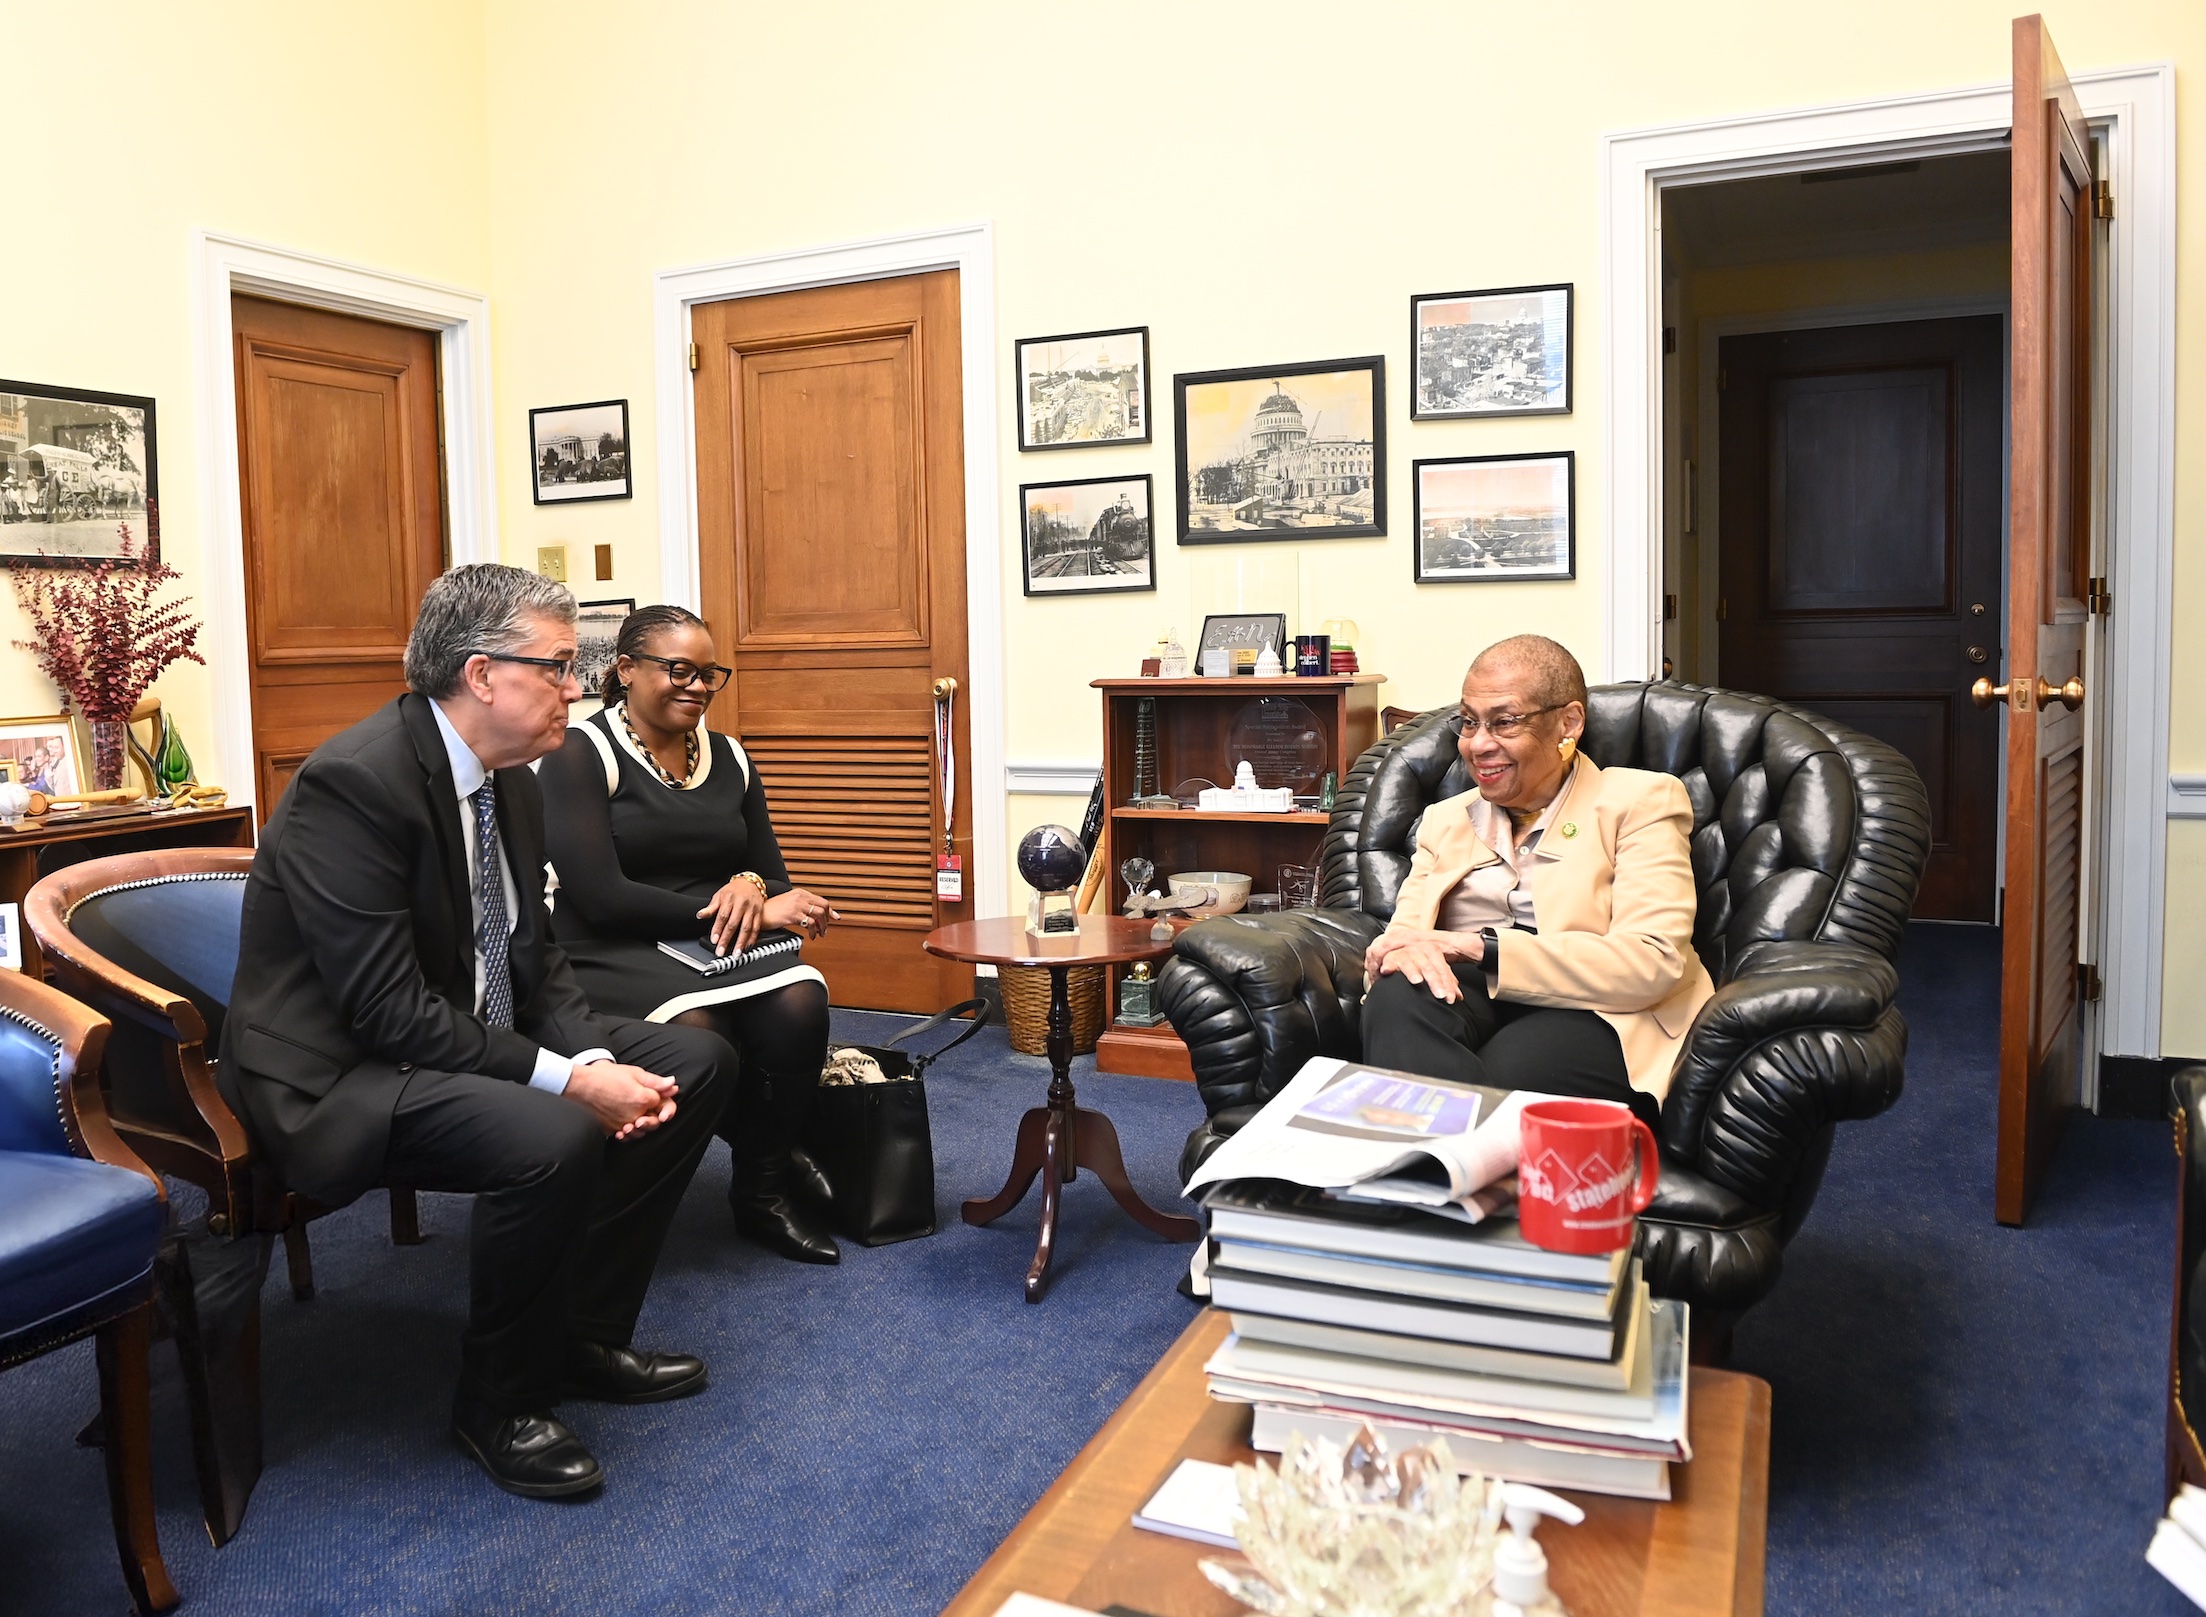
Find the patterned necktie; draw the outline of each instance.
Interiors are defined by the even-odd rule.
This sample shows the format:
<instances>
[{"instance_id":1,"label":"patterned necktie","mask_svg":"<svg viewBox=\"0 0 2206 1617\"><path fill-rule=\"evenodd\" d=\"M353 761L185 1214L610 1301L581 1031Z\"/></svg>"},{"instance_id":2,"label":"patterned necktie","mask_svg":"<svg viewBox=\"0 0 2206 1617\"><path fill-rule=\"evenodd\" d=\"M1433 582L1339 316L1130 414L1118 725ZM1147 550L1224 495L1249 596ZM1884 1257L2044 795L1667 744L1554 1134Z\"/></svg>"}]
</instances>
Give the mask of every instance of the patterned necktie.
<instances>
[{"instance_id":1,"label":"patterned necktie","mask_svg":"<svg viewBox=\"0 0 2206 1617\"><path fill-rule=\"evenodd\" d=\"M495 813L496 798L494 778L487 777L472 796L476 818L476 883L481 919L476 941L483 970L482 1021L491 1027L510 1027L514 1021L510 963L510 926L501 877L500 843Z\"/></svg>"}]
</instances>

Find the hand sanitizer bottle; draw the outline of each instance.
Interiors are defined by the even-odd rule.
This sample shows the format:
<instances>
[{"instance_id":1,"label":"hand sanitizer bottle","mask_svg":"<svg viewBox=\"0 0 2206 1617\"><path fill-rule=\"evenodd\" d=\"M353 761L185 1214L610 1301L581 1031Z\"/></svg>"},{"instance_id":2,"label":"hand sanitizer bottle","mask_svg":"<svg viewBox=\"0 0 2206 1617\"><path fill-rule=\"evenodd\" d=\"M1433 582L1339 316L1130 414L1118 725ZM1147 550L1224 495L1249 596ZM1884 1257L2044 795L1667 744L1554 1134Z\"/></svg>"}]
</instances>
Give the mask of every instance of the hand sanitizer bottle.
<instances>
[{"instance_id":1,"label":"hand sanitizer bottle","mask_svg":"<svg viewBox=\"0 0 2206 1617\"><path fill-rule=\"evenodd\" d=\"M1543 1489L1511 1482L1503 1487L1503 1502L1509 1533L1494 1548L1489 1610L1492 1617L1569 1617L1565 1609L1554 1597L1548 1585L1548 1559L1533 1534L1543 1513L1575 1526L1585 1519L1582 1509Z\"/></svg>"}]
</instances>

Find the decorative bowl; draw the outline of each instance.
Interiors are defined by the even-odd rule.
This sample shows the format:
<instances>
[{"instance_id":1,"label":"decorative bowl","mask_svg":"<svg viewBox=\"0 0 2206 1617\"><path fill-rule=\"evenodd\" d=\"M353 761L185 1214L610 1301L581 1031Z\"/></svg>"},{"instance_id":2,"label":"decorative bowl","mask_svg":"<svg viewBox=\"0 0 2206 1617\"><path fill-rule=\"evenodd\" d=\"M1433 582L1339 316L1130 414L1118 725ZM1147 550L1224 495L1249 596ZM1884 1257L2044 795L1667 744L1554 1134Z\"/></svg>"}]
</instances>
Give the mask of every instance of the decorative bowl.
<instances>
[{"instance_id":1,"label":"decorative bowl","mask_svg":"<svg viewBox=\"0 0 2206 1617\"><path fill-rule=\"evenodd\" d=\"M1245 906L1253 884L1253 877L1223 870L1171 874L1168 878L1173 899L1182 902L1201 897L1202 903L1186 912L1192 920L1237 913Z\"/></svg>"}]
</instances>

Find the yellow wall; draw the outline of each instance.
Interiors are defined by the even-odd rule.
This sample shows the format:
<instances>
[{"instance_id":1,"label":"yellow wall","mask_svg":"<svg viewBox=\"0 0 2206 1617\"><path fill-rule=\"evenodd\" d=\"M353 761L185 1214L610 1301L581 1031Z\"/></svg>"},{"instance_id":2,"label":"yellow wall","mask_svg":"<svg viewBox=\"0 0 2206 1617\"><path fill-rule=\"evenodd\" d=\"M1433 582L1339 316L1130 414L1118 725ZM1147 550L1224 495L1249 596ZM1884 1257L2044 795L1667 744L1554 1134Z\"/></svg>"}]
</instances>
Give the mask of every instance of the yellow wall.
<instances>
[{"instance_id":1,"label":"yellow wall","mask_svg":"<svg viewBox=\"0 0 2206 1617\"><path fill-rule=\"evenodd\" d=\"M483 29L479 12L437 0L382 0L371 8L243 0L177 5L162 0L125 0L96 7L45 7L34 30L15 20L4 101L11 175L0 259L0 378L154 397L163 555L186 573L184 588L197 598L202 588L191 231L201 228L456 284L487 287L490 262L485 180ZM56 711L58 696L15 642L26 632L11 595L0 591L0 710L10 715ZM190 746L204 755L211 735L207 671L184 663L158 683ZM10 543L33 530L9 527Z\"/></svg>"},{"instance_id":2,"label":"yellow wall","mask_svg":"<svg viewBox=\"0 0 2206 1617\"><path fill-rule=\"evenodd\" d=\"M1743 0L1597 0L1566 8L1461 0L1343 9L1311 0L1131 0L1107 11L999 0L818 0L802 6L663 0L612 10L574 0L386 0L373 6L125 2L41 19L55 59L99 62L98 80L18 73L8 91L17 148L88 176L13 211L0 268L0 374L158 396L168 552L195 571L199 546L187 274L188 231L205 226L491 292L504 553L525 565L543 543L616 547L611 596L658 594L656 453L649 278L668 267L983 219L996 227L998 294L994 387L1003 424L998 509L970 513L1004 533L1010 759L1066 762L1096 755L1095 673L1127 670L1161 630L1199 617L1190 556L1163 539L1156 594L1024 601L1012 517L1020 480L1148 470L1169 502L1170 411L1151 446L1040 458L1014 453L1008 364L1015 336L1147 323L1161 404L1172 372L1379 352L1389 361L1391 537L1298 547L1302 616L1358 618L1366 663L1393 676L1383 699L1411 706L1445 699L1472 650L1503 633L1536 628L1590 651L1599 643L1605 544L1600 135L1610 130L1998 81L2009 73L2009 3L1865 0L1844 15ZM1562 280L1577 283L1577 412L1568 418L1412 425L1407 419L1407 299L1413 292ZM1416 587L1410 580L1410 460L1559 447L1578 452L1579 578L1574 584ZM528 499L526 409L606 396L630 399L639 479L634 501L539 510ZM2206 8L2191 0L2105 0L2048 14L2075 68L2206 59ZM2192 115L2180 80L2177 223L2186 304L2205 291L2206 124ZM2206 771L2206 639L2177 636L2172 767ZM2206 320L2178 321L2178 466L2205 459ZM2179 623L2206 563L2197 478L2177 481ZM204 736L205 676L188 669L164 684L190 728ZM2186 987L2206 964L2206 940L2171 931L2169 982ZM2206 1052L2206 1011L2169 994L2170 1040ZM1014 800L1009 826L1078 815L1076 799ZM0 659L19 711L47 703L20 656ZM2206 863L2178 825L2170 891Z\"/></svg>"}]
</instances>

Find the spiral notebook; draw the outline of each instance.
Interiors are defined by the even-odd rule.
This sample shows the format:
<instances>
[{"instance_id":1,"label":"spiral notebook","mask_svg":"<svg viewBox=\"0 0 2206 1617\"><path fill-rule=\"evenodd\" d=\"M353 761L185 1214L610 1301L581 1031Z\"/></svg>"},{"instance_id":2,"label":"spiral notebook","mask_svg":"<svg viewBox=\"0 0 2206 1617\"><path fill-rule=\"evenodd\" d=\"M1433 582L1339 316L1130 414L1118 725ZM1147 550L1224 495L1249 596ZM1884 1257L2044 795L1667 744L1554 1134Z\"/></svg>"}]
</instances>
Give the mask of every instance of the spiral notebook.
<instances>
[{"instance_id":1,"label":"spiral notebook","mask_svg":"<svg viewBox=\"0 0 2206 1617\"><path fill-rule=\"evenodd\" d=\"M710 938L659 943L658 949L707 978L725 978L732 975L748 976L799 964L802 938L785 930L762 931L749 949L716 956Z\"/></svg>"}]
</instances>

